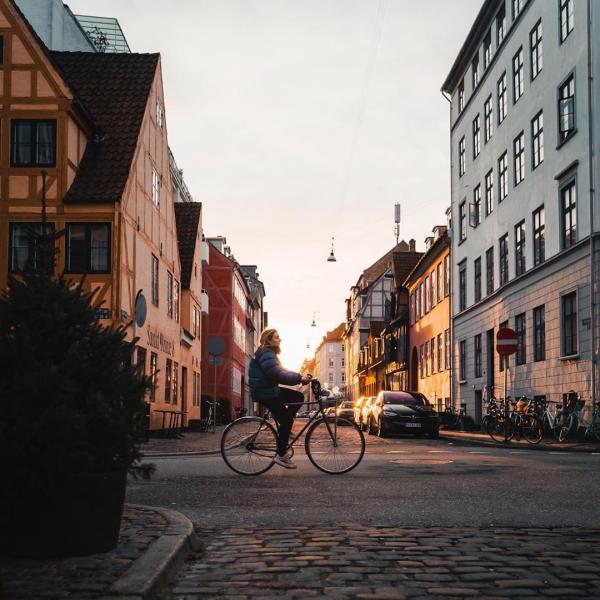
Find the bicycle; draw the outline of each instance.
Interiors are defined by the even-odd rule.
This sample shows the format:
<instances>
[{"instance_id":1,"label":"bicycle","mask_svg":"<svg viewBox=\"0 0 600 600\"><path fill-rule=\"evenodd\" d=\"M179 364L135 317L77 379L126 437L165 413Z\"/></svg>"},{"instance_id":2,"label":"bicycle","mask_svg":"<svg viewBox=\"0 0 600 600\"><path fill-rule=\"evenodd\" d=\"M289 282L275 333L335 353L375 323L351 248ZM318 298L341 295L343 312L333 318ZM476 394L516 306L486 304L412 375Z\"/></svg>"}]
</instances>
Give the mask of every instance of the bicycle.
<instances>
[{"instance_id":1,"label":"bicycle","mask_svg":"<svg viewBox=\"0 0 600 600\"><path fill-rule=\"evenodd\" d=\"M551 405L562 405L562 403L543 399L534 400L533 409L535 415L540 419L544 433L552 434L558 440L560 428L556 419L557 413L556 411L552 412Z\"/></svg>"},{"instance_id":2,"label":"bicycle","mask_svg":"<svg viewBox=\"0 0 600 600\"><path fill-rule=\"evenodd\" d=\"M342 417L325 415L322 399L330 393L322 389L319 380L313 379L310 383L312 392L317 401L308 404L318 404L317 411L291 440L287 449L293 453L293 446L306 431L304 443L307 456L316 468L328 474L344 474L355 468L362 460L365 450L365 441L363 433L354 422ZM261 474L269 470L274 464L277 446L277 429L270 423L268 413L261 417L248 416L237 419L227 426L223 432L221 440L221 454L228 467L238 474L252 476Z\"/></svg>"},{"instance_id":3,"label":"bicycle","mask_svg":"<svg viewBox=\"0 0 600 600\"><path fill-rule=\"evenodd\" d=\"M568 393L562 409L557 413L556 418L558 433L558 441L561 443L566 440L571 433L574 433L579 430L585 405L585 401L580 398L579 394ZM600 402L594 402L592 409L592 415L590 423L585 426L584 436L592 434L600 441Z\"/></svg>"},{"instance_id":4,"label":"bicycle","mask_svg":"<svg viewBox=\"0 0 600 600\"><path fill-rule=\"evenodd\" d=\"M501 399L499 405L496 404L496 414L489 416L486 429L488 434L494 441L503 443L511 440L516 437L517 441L523 438L529 443L534 444L541 442L543 435L543 429L540 419L536 417L532 410L532 401L525 396L521 396L518 400L517 404L512 405L510 397ZM505 415L505 406L508 401L509 409L508 419Z\"/></svg>"},{"instance_id":5,"label":"bicycle","mask_svg":"<svg viewBox=\"0 0 600 600\"><path fill-rule=\"evenodd\" d=\"M200 420L200 431L206 433L212 429L214 434L214 428L216 424L216 421L214 412L216 407L220 406L221 403L218 401L211 401L208 405L208 413L206 417ZM212 406L215 405L215 408Z\"/></svg>"}]
</instances>

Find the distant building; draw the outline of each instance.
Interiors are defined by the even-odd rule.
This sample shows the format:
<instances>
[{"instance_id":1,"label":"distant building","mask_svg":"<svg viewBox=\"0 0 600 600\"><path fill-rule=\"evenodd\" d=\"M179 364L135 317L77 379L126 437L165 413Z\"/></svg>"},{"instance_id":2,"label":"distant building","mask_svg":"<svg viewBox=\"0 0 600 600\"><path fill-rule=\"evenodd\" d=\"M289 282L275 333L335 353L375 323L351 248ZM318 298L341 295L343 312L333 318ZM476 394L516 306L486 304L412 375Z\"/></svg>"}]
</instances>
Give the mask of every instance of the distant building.
<instances>
[{"instance_id":1,"label":"distant building","mask_svg":"<svg viewBox=\"0 0 600 600\"><path fill-rule=\"evenodd\" d=\"M76 15L76 18L83 29L96 48L98 52L107 53L127 53L131 52L129 45L117 19L110 17Z\"/></svg>"},{"instance_id":2,"label":"distant building","mask_svg":"<svg viewBox=\"0 0 600 600\"><path fill-rule=\"evenodd\" d=\"M445 226L436 226L433 230L434 235L426 239L426 251L404 282L409 295L408 306L409 338L409 384L410 390L422 392L439 411L450 404L451 399L450 378L451 356L450 333L450 295L450 243Z\"/></svg>"},{"instance_id":3,"label":"distant building","mask_svg":"<svg viewBox=\"0 0 600 600\"><path fill-rule=\"evenodd\" d=\"M345 358L343 334L345 329L345 324L342 323L332 331L328 331L316 349L315 354L315 371L314 375L318 378L323 386L331 390L337 388L340 393L344 394L346 390L345 371Z\"/></svg>"},{"instance_id":4,"label":"distant building","mask_svg":"<svg viewBox=\"0 0 600 600\"><path fill-rule=\"evenodd\" d=\"M600 139L600 93L600 14L598 2L578 0L525 0L519 1L485 0L441 89L450 97L451 182L452 190L453 385L454 397L477 419L482 412L481 399L485 386L503 387L506 368L510 395L541 396L558 402L569 389L580 393L589 405L598 398L598 279L598 233L600 228L597 192L600 170L596 157ZM495 348L495 337L501 326L516 330L519 350L507 360L500 360Z\"/></svg>"}]
</instances>

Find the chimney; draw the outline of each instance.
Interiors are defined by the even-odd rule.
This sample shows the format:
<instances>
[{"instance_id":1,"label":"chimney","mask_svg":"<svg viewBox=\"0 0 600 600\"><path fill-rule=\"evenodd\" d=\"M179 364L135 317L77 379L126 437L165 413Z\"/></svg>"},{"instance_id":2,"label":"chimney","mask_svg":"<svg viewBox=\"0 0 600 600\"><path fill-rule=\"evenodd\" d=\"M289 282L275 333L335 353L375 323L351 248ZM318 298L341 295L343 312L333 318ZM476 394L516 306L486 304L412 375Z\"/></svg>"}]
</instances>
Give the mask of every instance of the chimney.
<instances>
[{"instance_id":1,"label":"chimney","mask_svg":"<svg viewBox=\"0 0 600 600\"><path fill-rule=\"evenodd\" d=\"M414 239L410 239L409 242L409 251L411 252L415 252L416 250L416 243Z\"/></svg>"}]
</instances>

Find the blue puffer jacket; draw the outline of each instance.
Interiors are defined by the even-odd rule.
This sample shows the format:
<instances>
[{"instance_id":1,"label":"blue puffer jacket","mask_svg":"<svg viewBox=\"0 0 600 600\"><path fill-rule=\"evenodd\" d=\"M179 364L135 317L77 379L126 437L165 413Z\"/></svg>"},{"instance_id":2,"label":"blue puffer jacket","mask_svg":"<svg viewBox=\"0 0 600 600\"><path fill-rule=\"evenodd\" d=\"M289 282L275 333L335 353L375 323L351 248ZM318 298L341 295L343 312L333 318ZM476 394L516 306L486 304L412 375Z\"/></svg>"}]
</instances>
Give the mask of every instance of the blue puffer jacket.
<instances>
[{"instance_id":1,"label":"blue puffer jacket","mask_svg":"<svg viewBox=\"0 0 600 600\"><path fill-rule=\"evenodd\" d=\"M296 385L301 383L301 375L295 372L289 371L283 368L276 354L269 348L260 346L251 360L249 366L249 383L252 400L259 402L263 400L275 398L279 395L279 389L278 384L291 385Z\"/></svg>"}]
</instances>

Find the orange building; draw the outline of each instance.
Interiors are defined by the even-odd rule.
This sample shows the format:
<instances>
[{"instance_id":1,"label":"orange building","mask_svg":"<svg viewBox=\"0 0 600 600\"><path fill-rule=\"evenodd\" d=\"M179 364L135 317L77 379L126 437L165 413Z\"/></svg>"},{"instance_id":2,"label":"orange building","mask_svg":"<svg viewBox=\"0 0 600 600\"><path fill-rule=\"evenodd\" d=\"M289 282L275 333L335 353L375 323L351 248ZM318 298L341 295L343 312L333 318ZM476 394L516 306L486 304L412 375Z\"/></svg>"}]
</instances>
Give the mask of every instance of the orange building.
<instances>
[{"instance_id":1,"label":"orange building","mask_svg":"<svg viewBox=\"0 0 600 600\"><path fill-rule=\"evenodd\" d=\"M436 226L433 230L434 236L426 238L426 251L404 282L409 294L409 380L411 390L422 392L439 411L450 404L451 393L450 328L450 245L446 226Z\"/></svg>"},{"instance_id":2,"label":"orange building","mask_svg":"<svg viewBox=\"0 0 600 600\"><path fill-rule=\"evenodd\" d=\"M184 421L199 418L200 338L192 323L200 321L201 262L194 246L189 282L182 295L182 276L171 182L160 56L156 54L114 54L48 51L12 0L0 0L0 38L2 119L0 165L0 284L5 287L8 274L39 269L39 249L27 233L29 223L40 231L41 197L46 197L49 228L66 233L57 241L57 270L79 280L84 273L86 289L100 289L96 297L98 312L105 326L132 323L129 336L139 336L137 359L153 377L154 385L150 395L151 427L159 428L173 418L171 412ZM200 206L195 206L192 217L200 229ZM146 305L146 318L142 320L142 305Z\"/></svg>"}]
</instances>

